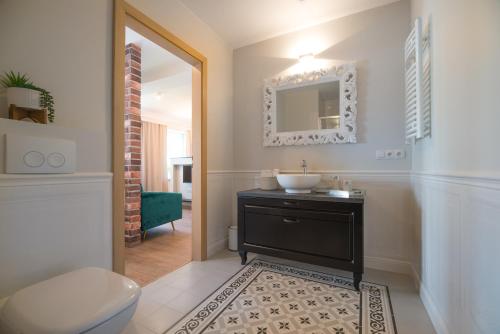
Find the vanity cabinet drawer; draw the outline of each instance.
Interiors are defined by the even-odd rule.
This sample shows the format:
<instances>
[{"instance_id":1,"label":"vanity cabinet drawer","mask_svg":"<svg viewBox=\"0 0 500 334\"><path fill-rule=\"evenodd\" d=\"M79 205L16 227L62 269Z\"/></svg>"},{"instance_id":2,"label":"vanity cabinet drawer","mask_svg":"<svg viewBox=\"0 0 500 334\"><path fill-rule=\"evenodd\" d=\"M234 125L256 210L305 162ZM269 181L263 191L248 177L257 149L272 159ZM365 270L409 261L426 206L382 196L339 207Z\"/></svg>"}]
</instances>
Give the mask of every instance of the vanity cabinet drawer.
<instances>
[{"instance_id":1,"label":"vanity cabinet drawer","mask_svg":"<svg viewBox=\"0 0 500 334\"><path fill-rule=\"evenodd\" d=\"M352 247L353 237L353 227L354 221L352 213L340 213L267 207L246 205L244 217L244 243L247 244L267 247L336 259L348 261L352 261L353 257Z\"/></svg>"},{"instance_id":2,"label":"vanity cabinet drawer","mask_svg":"<svg viewBox=\"0 0 500 334\"><path fill-rule=\"evenodd\" d=\"M326 201L319 201L291 199L260 198L252 198L250 199L245 199L246 205L250 205L271 208L296 209L302 210L317 211L345 212L352 212L352 205L348 203L334 203Z\"/></svg>"}]
</instances>

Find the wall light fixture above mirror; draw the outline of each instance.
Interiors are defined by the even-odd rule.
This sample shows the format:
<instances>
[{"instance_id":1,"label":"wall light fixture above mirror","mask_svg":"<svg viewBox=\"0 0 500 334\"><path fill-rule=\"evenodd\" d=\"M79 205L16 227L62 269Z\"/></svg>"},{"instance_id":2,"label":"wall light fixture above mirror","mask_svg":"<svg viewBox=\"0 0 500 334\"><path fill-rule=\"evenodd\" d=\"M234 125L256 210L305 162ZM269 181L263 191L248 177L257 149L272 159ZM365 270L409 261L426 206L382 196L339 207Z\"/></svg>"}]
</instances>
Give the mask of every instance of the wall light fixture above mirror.
<instances>
[{"instance_id":1,"label":"wall light fixture above mirror","mask_svg":"<svg viewBox=\"0 0 500 334\"><path fill-rule=\"evenodd\" d=\"M356 70L354 64L345 64L336 67L281 77L272 78L264 80L264 135L263 142L264 146L303 145L337 143L356 143L356 104L357 100L356 79Z\"/></svg>"}]
</instances>

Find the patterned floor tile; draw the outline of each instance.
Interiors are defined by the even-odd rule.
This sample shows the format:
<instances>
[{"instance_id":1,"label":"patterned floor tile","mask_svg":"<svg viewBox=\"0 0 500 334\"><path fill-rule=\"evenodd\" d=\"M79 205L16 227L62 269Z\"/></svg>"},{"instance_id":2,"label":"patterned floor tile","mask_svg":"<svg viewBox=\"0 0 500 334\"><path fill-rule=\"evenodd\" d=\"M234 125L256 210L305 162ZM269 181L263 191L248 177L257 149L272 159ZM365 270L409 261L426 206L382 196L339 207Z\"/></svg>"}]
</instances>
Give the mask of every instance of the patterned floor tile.
<instances>
[{"instance_id":1,"label":"patterned floor tile","mask_svg":"<svg viewBox=\"0 0 500 334\"><path fill-rule=\"evenodd\" d=\"M167 334L199 334L203 333L218 334L297 334L301 333L320 334L356 334L360 333L383 334L395 334L387 287L363 282L361 291L354 290L350 280L335 276L268 262L261 260L254 260L206 300L169 330Z\"/></svg>"}]
</instances>

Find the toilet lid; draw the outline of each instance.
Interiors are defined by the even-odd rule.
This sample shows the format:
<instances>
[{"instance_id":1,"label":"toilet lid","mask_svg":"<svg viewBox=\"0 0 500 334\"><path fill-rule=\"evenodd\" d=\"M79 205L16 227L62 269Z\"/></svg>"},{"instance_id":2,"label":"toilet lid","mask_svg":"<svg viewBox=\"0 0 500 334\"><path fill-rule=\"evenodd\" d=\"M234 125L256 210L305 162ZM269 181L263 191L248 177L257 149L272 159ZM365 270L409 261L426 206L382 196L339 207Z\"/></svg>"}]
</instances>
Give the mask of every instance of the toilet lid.
<instances>
[{"instance_id":1,"label":"toilet lid","mask_svg":"<svg viewBox=\"0 0 500 334\"><path fill-rule=\"evenodd\" d=\"M10 297L1 312L1 320L20 333L48 334L79 333L101 324L137 301L140 295L140 287L130 279L104 269L91 267L77 270L55 277L20 290Z\"/></svg>"}]
</instances>

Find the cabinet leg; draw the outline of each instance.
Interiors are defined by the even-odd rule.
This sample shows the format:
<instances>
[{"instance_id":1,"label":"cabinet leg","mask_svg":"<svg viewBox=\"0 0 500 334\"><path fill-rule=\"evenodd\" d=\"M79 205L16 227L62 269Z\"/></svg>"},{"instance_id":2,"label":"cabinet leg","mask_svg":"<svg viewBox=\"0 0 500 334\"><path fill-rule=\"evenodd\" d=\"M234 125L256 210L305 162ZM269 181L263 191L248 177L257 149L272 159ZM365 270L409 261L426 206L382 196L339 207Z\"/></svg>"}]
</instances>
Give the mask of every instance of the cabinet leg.
<instances>
[{"instance_id":1,"label":"cabinet leg","mask_svg":"<svg viewBox=\"0 0 500 334\"><path fill-rule=\"evenodd\" d=\"M362 277L362 273L353 273L353 282L355 289L359 291L360 281L361 283Z\"/></svg>"},{"instance_id":2,"label":"cabinet leg","mask_svg":"<svg viewBox=\"0 0 500 334\"><path fill-rule=\"evenodd\" d=\"M239 251L239 254L241 258L241 265L245 265L247 261L247 251Z\"/></svg>"}]
</instances>

